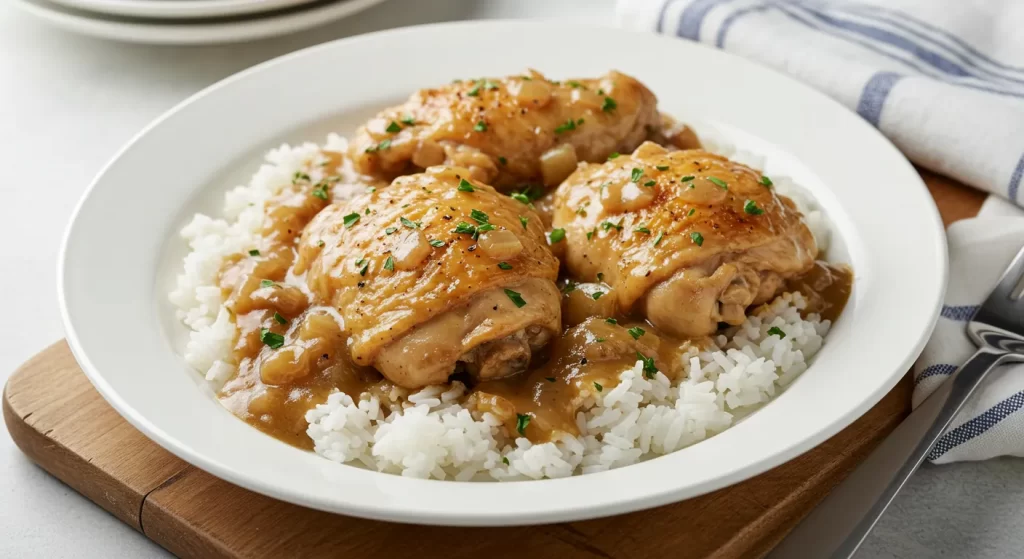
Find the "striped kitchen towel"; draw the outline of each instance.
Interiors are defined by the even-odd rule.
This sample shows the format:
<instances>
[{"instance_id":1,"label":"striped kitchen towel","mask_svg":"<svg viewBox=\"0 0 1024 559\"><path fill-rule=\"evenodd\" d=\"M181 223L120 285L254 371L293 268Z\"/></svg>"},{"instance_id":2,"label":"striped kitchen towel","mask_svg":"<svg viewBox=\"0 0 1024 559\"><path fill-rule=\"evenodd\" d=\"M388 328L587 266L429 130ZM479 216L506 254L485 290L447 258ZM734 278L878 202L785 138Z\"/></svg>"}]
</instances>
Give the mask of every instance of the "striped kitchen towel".
<instances>
[{"instance_id":1,"label":"striped kitchen towel","mask_svg":"<svg viewBox=\"0 0 1024 559\"><path fill-rule=\"evenodd\" d=\"M990 197L978 217L953 224L949 229L950 285L936 330L915 366L915 407L976 350L966 334L965 325L1024 242L1024 85L1024 0L860 0L856 1L766 0L619 0L618 13L623 27L646 29L708 44L768 64L831 95L874 125L916 163L1003 198ZM1024 456L1024 365L1013 365L996 370L965 407L928 458L937 463L984 459L1004 455Z\"/></svg>"},{"instance_id":2,"label":"striped kitchen towel","mask_svg":"<svg viewBox=\"0 0 1024 559\"><path fill-rule=\"evenodd\" d=\"M623 27L645 29L698 41L765 63L815 87L854 110L884 133L915 163L1024 206L1024 0L859 0L855 1L797 0L618 0L618 16Z\"/></svg>"}]
</instances>

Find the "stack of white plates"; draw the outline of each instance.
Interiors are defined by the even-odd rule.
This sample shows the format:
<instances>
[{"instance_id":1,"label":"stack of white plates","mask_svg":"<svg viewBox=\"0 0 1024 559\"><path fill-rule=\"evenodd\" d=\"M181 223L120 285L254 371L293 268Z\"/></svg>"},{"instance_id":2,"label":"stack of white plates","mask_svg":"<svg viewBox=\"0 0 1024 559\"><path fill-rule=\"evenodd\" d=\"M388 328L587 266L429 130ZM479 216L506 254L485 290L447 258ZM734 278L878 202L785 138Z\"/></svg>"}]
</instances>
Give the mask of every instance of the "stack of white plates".
<instances>
[{"instance_id":1,"label":"stack of white plates","mask_svg":"<svg viewBox=\"0 0 1024 559\"><path fill-rule=\"evenodd\" d=\"M285 34L312 27L355 13L384 0L15 0L21 7L33 14L67 30L94 36L139 43L188 45L238 42Z\"/></svg>"}]
</instances>

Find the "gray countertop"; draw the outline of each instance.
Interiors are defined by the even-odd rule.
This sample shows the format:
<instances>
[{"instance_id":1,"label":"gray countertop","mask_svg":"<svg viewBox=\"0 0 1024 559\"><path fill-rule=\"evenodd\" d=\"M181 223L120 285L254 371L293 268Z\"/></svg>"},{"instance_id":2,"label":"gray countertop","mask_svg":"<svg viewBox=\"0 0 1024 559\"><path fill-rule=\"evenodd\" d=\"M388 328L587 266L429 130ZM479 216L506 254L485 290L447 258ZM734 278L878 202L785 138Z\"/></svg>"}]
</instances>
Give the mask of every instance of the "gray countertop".
<instances>
[{"instance_id":1,"label":"gray countertop","mask_svg":"<svg viewBox=\"0 0 1024 559\"><path fill-rule=\"evenodd\" d=\"M0 321L0 381L24 360L62 336L56 299L55 266L60 238L71 211L91 177L135 133L156 116L199 89L248 66L306 46L349 35L392 27L447 20L504 17L554 18L612 24L614 0L434 0L391 0L351 18L293 36L232 46L177 48L126 45L74 36L49 27L15 9L10 2L0 3L0 161L0 239L0 261L6 273L0 275L6 320ZM943 557L1003 558L1021 556L1024 548L1024 460L999 460L928 468L915 477L867 542L861 557L894 558ZM147 557L167 553L28 462L5 435L0 437L0 528L0 557Z\"/></svg>"}]
</instances>

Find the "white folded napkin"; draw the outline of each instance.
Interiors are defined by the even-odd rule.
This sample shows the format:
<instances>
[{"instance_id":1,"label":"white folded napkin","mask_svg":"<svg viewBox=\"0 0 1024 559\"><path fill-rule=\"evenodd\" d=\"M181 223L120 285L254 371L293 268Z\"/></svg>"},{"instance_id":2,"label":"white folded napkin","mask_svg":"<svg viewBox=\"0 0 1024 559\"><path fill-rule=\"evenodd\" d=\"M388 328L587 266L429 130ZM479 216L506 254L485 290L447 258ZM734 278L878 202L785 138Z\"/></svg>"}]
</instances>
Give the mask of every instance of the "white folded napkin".
<instances>
[{"instance_id":1,"label":"white folded napkin","mask_svg":"<svg viewBox=\"0 0 1024 559\"><path fill-rule=\"evenodd\" d=\"M925 167L1021 204L1024 199L1021 183L1024 172L1024 1L900 0L814 1L807 0L618 0L619 22L625 27L650 30L705 43L772 66L819 89L854 110L888 136L911 160Z\"/></svg>"},{"instance_id":2,"label":"white folded napkin","mask_svg":"<svg viewBox=\"0 0 1024 559\"><path fill-rule=\"evenodd\" d=\"M916 163L1024 206L1024 1L902 0L811 1L807 0L618 0L618 15L623 27L650 30L708 44L768 64L827 93L872 123ZM1024 210L991 196L978 217L953 224L948 230L951 280L937 328L915 367L914 402L915 407L976 350L966 334L965 324L1024 242ZM935 463L985 459L1002 455L1024 456L1024 366L1018 365L997 369L963 410L929 457Z\"/></svg>"}]
</instances>

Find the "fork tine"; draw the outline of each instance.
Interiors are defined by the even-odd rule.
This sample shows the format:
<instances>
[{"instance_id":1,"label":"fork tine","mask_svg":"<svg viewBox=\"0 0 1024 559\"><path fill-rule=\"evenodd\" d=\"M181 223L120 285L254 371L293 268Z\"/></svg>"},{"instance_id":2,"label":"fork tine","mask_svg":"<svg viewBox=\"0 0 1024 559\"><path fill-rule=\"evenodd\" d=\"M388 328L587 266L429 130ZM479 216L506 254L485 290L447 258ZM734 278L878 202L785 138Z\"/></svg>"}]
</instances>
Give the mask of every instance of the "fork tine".
<instances>
[{"instance_id":1,"label":"fork tine","mask_svg":"<svg viewBox=\"0 0 1024 559\"><path fill-rule=\"evenodd\" d=\"M983 306L996 305L1002 306L1015 301L1018 303L1024 303L1020 298L1020 291L1024 282L1024 247L1022 247L1002 276L990 295L985 301Z\"/></svg>"},{"instance_id":2,"label":"fork tine","mask_svg":"<svg viewBox=\"0 0 1024 559\"><path fill-rule=\"evenodd\" d=\"M996 328L1017 341L1013 342L1015 348L1019 344L1024 344L1024 297L1020 296L1024 288L1024 246L1018 252L996 286L983 303L968 325L968 331L973 339L980 345L990 344L1001 345L991 340L985 341L987 333Z\"/></svg>"}]
</instances>

